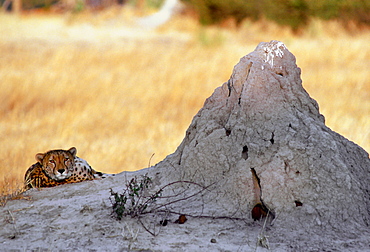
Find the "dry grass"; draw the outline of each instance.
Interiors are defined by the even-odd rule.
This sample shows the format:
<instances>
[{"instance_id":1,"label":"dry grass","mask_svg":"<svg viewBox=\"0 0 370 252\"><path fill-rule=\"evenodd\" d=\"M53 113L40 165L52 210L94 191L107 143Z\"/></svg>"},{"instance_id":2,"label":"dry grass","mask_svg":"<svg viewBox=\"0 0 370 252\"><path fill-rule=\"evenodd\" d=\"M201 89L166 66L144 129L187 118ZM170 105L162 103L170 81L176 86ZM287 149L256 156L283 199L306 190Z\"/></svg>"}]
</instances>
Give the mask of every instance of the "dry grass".
<instances>
[{"instance_id":1,"label":"dry grass","mask_svg":"<svg viewBox=\"0 0 370 252\"><path fill-rule=\"evenodd\" d=\"M370 151L370 49L368 45L370 34L367 30L355 35L348 35L335 23L313 22L308 31L300 37L293 36L289 31L265 22L254 24L247 22L239 29L200 28L193 20L175 19L156 33L143 33L133 36L116 36L119 29L107 31L107 24L116 24L120 19L116 15L109 15L97 25L89 23L87 18L83 19L92 39L86 39L84 34L74 33L75 26L70 24L70 18L49 16L45 17L33 16L22 17L0 16L0 80L0 149L0 186L7 188L12 184L21 183L25 170L35 162L34 154L51 149L77 147L78 155L86 160L99 171L114 173L126 170L136 170L147 166L152 153L156 153L151 163L155 164L174 151L184 137L185 132L193 117L213 90L227 80L239 58L252 51L260 41L281 40L296 57L302 72L303 84L313 98L318 101L330 127Z\"/></svg>"}]
</instances>

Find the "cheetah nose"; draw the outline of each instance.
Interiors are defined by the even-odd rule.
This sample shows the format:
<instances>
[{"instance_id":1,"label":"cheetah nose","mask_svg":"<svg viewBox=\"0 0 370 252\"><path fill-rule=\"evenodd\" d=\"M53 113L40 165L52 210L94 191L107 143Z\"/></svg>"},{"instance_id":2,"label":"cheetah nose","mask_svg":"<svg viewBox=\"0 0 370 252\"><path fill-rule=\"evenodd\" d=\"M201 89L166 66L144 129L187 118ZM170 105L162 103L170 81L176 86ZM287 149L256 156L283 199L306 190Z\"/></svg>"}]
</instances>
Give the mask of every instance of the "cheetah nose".
<instances>
[{"instance_id":1,"label":"cheetah nose","mask_svg":"<svg viewBox=\"0 0 370 252\"><path fill-rule=\"evenodd\" d=\"M66 170L64 169L58 169L58 172L61 174Z\"/></svg>"}]
</instances>

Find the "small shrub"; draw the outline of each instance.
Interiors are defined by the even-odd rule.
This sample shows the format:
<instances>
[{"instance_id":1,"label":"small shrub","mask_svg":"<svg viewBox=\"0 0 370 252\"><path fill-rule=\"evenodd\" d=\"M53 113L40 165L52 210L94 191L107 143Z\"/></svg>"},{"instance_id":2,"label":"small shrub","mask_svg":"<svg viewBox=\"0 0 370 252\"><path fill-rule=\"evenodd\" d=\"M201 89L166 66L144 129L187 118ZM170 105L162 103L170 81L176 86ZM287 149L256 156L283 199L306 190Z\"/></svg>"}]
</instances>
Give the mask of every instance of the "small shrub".
<instances>
[{"instance_id":1,"label":"small shrub","mask_svg":"<svg viewBox=\"0 0 370 252\"><path fill-rule=\"evenodd\" d=\"M123 216L127 216L136 217L142 215L148 208L152 204L156 201L156 199L160 196L161 190L158 191L152 194L149 194L149 190L152 185L152 179L145 174L139 181L136 177L132 178L130 182L126 184L126 187L122 194L115 192L111 189L110 191L111 195L110 199L113 208L113 212L117 219L121 220Z\"/></svg>"},{"instance_id":2,"label":"small shrub","mask_svg":"<svg viewBox=\"0 0 370 252\"><path fill-rule=\"evenodd\" d=\"M257 19L259 14L257 10L258 2L253 1L237 0L227 0L229 1L221 0L182 0L187 4L195 9L199 15L200 22L206 25L219 23L228 18L233 17L237 23L237 24L241 23L244 19L248 17L253 19Z\"/></svg>"},{"instance_id":3,"label":"small shrub","mask_svg":"<svg viewBox=\"0 0 370 252\"><path fill-rule=\"evenodd\" d=\"M303 0L264 0L263 13L267 18L276 22L277 24L291 27L293 31L298 31L299 28L304 27L308 23L309 15L308 7L307 3Z\"/></svg>"}]
</instances>

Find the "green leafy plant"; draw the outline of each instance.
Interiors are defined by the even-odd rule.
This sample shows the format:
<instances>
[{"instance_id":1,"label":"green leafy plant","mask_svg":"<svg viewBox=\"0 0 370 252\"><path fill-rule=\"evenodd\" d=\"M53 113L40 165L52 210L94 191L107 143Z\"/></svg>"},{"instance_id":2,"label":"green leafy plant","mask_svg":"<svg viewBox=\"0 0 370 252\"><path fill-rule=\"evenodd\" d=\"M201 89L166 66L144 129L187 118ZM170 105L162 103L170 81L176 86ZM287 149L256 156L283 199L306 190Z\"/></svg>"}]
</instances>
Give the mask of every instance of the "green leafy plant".
<instances>
[{"instance_id":1,"label":"green leafy plant","mask_svg":"<svg viewBox=\"0 0 370 252\"><path fill-rule=\"evenodd\" d=\"M111 194L110 200L112 204L113 208L113 212L117 219L121 220L125 216L137 217L144 213L150 205L154 203L161 193L161 190L154 192L156 193L149 194L149 190L152 185L152 179L145 174L140 180L136 177L132 178L126 185L126 187L123 193L114 192L111 188L110 192Z\"/></svg>"}]
</instances>

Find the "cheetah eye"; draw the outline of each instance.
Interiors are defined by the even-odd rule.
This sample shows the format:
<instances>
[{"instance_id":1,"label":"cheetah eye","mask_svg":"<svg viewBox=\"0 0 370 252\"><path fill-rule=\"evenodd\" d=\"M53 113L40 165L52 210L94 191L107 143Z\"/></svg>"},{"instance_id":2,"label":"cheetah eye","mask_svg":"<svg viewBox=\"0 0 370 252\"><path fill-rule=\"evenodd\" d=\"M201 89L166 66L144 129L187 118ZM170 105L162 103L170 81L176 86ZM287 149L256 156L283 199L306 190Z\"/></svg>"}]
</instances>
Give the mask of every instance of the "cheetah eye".
<instances>
[{"instance_id":1,"label":"cheetah eye","mask_svg":"<svg viewBox=\"0 0 370 252\"><path fill-rule=\"evenodd\" d=\"M49 162L54 164L56 162L52 159L50 159Z\"/></svg>"}]
</instances>

